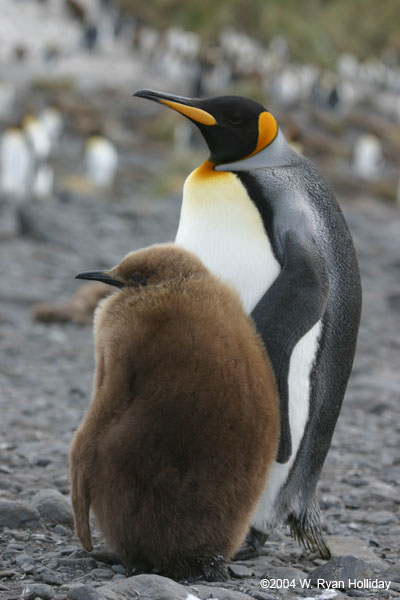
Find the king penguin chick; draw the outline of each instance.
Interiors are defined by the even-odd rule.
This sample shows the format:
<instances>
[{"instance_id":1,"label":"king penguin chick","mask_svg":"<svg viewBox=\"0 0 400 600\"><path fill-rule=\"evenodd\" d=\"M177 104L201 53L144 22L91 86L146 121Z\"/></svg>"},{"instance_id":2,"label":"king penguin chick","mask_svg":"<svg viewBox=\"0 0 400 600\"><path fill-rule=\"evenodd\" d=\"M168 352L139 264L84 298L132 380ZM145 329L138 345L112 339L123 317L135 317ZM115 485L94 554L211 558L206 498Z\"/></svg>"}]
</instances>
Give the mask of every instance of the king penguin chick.
<instances>
[{"instance_id":1,"label":"king penguin chick","mask_svg":"<svg viewBox=\"0 0 400 600\"><path fill-rule=\"evenodd\" d=\"M226 579L224 560L229 560L244 538L254 509L264 486L268 469L276 454L279 426L279 409L274 377L262 344L235 293L207 270L194 255L173 244L162 244L129 254L120 264L109 271L81 273L78 278L103 281L121 289L100 303L95 315L96 370L92 400L86 415L73 440L70 453L71 494L77 534L84 548L92 549L89 516L90 507L107 542L126 564L145 571L154 568L174 578L202 577L208 580Z\"/></svg>"},{"instance_id":2,"label":"king penguin chick","mask_svg":"<svg viewBox=\"0 0 400 600\"><path fill-rule=\"evenodd\" d=\"M195 253L210 271L231 284L241 297L245 309L252 317L263 340L275 373L280 400L280 437L277 458L270 471L263 496L252 520L252 527L241 556L257 551L271 531L283 521L288 521L292 533L301 543L328 558L330 554L323 537L319 508L315 496L316 484L329 447L352 366L360 318L361 298L360 274L352 239L339 205L318 171L311 162L290 148L275 118L263 105L248 98L229 96L199 99L182 97L150 90L140 90L134 95L161 103L182 114L198 127L210 150L209 158L186 178L176 243Z\"/></svg>"}]
</instances>

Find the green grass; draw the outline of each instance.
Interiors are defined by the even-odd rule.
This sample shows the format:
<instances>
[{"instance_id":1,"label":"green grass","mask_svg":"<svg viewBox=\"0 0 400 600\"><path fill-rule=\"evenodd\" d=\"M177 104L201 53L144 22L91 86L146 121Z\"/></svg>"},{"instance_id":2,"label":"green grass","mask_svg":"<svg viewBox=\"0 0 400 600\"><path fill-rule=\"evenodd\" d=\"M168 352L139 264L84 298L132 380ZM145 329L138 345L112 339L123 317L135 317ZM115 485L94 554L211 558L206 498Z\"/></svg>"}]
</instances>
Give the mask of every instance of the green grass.
<instances>
[{"instance_id":1,"label":"green grass","mask_svg":"<svg viewBox=\"0 0 400 600\"><path fill-rule=\"evenodd\" d=\"M231 25L266 44L277 34L282 34L287 38L293 59L300 62L307 61L330 67L340 52L352 52L363 60L386 51L394 52L400 57L400 37L398 33L399 11L399 0L197 0L154 0L147 2L140 0L120 0L120 4L143 20L145 24L162 30L174 26L198 32L201 36L204 46L217 40L218 34L222 26Z\"/></svg>"}]
</instances>

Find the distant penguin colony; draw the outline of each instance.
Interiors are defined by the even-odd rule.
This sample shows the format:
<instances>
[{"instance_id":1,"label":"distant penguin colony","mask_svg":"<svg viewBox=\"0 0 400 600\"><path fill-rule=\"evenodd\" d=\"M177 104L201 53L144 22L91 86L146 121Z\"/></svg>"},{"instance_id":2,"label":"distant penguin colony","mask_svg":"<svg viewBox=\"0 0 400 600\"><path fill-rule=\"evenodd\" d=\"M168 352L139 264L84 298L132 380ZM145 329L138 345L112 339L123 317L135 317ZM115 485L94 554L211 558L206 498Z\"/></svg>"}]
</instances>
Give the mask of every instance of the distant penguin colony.
<instances>
[{"instance_id":1,"label":"distant penguin colony","mask_svg":"<svg viewBox=\"0 0 400 600\"><path fill-rule=\"evenodd\" d=\"M279 408L274 376L261 342L236 293L209 272L196 256L174 244L162 244L132 253L110 271L81 273L77 278L101 281L121 289L101 302L95 316L96 369L92 399L86 415L73 440L70 453L71 494L77 534L85 550L92 549L89 514L91 508L106 540L125 563L143 571L155 569L175 578L201 577L210 580L227 578L225 562L235 553L246 535L253 512L263 490L268 470L276 454L279 431Z\"/></svg>"},{"instance_id":2,"label":"distant penguin colony","mask_svg":"<svg viewBox=\"0 0 400 600\"><path fill-rule=\"evenodd\" d=\"M56 107L48 106L40 113L39 118L29 110L21 123L7 128L2 135L0 145L0 190L11 197L26 199L31 196L40 200L49 198L53 193L54 175L50 160L51 152L57 149L63 127L63 120L60 112Z\"/></svg>"},{"instance_id":3,"label":"distant penguin colony","mask_svg":"<svg viewBox=\"0 0 400 600\"><path fill-rule=\"evenodd\" d=\"M260 104L246 98L227 96L204 99L190 99L150 90L139 90L135 95L161 103L183 114L199 128L210 150L210 157L186 179L176 242L197 255L210 270L236 289L246 310L252 317L268 351L275 374L280 398L280 442L276 461L270 471L263 496L253 517L249 535L238 556L244 557L256 552L274 527L287 520L294 536L306 546L326 557L331 555L322 535L319 507L315 497L316 484L329 447L352 366L360 318L361 296L359 269L351 237L339 206L333 195L312 163L288 145L273 115ZM233 322L232 316L226 313L226 322Z\"/></svg>"}]
</instances>

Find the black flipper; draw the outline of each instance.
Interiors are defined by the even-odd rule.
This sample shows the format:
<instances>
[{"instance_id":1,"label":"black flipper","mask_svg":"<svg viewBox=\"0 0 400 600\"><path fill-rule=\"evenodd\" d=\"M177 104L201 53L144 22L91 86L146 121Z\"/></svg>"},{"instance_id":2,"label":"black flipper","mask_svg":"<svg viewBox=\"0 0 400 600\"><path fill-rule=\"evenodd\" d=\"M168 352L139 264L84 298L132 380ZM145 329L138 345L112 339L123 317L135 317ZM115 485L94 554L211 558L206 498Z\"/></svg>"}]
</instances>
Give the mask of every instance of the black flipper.
<instances>
[{"instance_id":1,"label":"black flipper","mask_svg":"<svg viewBox=\"0 0 400 600\"><path fill-rule=\"evenodd\" d=\"M284 258L280 274L255 307L251 315L264 342L275 374L280 398L280 441L276 461L283 464L291 457L292 449L288 410L288 381L290 358L293 350L297 343L323 315L327 304L329 291L329 281L325 262L318 252L311 236L301 235L288 230L281 241Z\"/></svg>"}]
</instances>

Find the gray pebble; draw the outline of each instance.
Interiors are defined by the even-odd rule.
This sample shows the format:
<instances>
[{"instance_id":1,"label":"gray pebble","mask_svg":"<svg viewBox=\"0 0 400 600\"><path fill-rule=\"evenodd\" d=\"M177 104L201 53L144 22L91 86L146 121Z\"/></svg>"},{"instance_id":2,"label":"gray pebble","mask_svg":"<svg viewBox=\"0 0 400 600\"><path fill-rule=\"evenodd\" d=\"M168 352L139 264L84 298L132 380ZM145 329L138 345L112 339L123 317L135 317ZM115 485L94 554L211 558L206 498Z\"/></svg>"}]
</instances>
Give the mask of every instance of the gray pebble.
<instances>
[{"instance_id":1,"label":"gray pebble","mask_svg":"<svg viewBox=\"0 0 400 600\"><path fill-rule=\"evenodd\" d=\"M71 588L68 592L67 596L68 600L101 600L102 596L96 589L88 585L79 585Z\"/></svg>"},{"instance_id":2,"label":"gray pebble","mask_svg":"<svg viewBox=\"0 0 400 600\"><path fill-rule=\"evenodd\" d=\"M25 600L36 600L36 598L40 598L42 600L50 600L54 595L54 590L49 586L45 584L30 584L23 589L22 598Z\"/></svg>"},{"instance_id":3,"label":"gray pebble","mask_svg":"<svg viewBox=\"0 0 400 600\"><path fill-rule=\"evenodd\" d=\"M119 574L125 574L126 572L126 571L125 567L121 564L115 564L117 565L112 565L111 569L116 573Z\"/></svg>"},{"instance_id":4,"label":"gray pebble","mask_svg":"<svg viewBox=\"0 0 400 600\"><path fill-rule=\"evenodd\" d=\"M232 563L234 564L230 564L228 568L231 575L231 577L240 579L243 578L248 578L252 576L254 572L254 570L244 565L236 564Z\"/></svg>"},{"instance_id":5,"label":"gray pebble","mask_svg":"<svg viewBox=\"0 0 400 600\"><path fill-rule=\"evenodd\" d=\"M17 565L29 564L33 564L34 560L32 557L32 556L22 553L24 554L20 554L15 557L15 561Z\"/></svg>"},{"instance_id":6,"label":"gray pebble","mask_svg":"<svg viewBox=\"0 0 400 600\"><path fill-rule=\"evenodd\" d=\"M11 578L18 574L16 572L16 571L9 569L1 569L0 572L0 578Z\"/></svg>"},{"instance_id":7,"label":"gray pebble","mask_svg":"<svg viewBox=\"0 0 400 600\"><path fill-rule=\"evenodd\" d=\"M317 586L318 584L318 580L324 580L327 582L332 582L343 581L343 588L347 589L349 584L349 580L355 579L360 580L371 577L373 573L371 566L365 561L358 559L353 556L334 557L324 565L318 567L310 573L310 578L312 585ZM319 585L320 588L325 586Z\"/></svg>"},{"instance_id":8,"label":"gray pebble","mask_svg":"<svg viewBox=\"0 0 400 600\"><path fill-rule=\"evenodd\" d=\"M61 535L64 536L69 534L68 530L62 525L59 524L54 527L54 531L57 535Z\"/></svg>"},{"instance_id":9,"label":"gray pebble","mask_svg":"<svg viewBox=\"0 0 400 600\"><path fill-rule=\"evenodd\" d=\"M67 499L58 490L50 489L40 490L33 498L32 501L33 506L35 507L46 524L55 525L61 524L69 527L73 527L73 516L72 509Z\"/></svg>"},{"instance_id":10,"label":"gray pebble","mask_svg":"<svg viewBox=\"0 0 400 600\"><path fill-rule=\"evenodd\" d=\"M80 548L74 548L71 554L71 552L70 551L69 558L73 559L78 558L93 558L97 560L101 560L96 556L94 554L92 555L88 552L87 551Z\"/></svg>"},{"instance_id":11,"label":"gray pebble","mask_svg":"<svg viewBox=\"0 0 400 600\"><path fill-rule=\"evenodd\" d=\"M10 532L16 540L26 541L30 539L31 535L30 531L20 530L16 529L18 530L10 531ZM25 544L21 544L19 545L20 549L24 549L25 548ZM16 545L13 547L17 547Z\"/></svg>"},{"instance_id":12,"label":"gray pebble","mask_svg":"<svg viewBox=\"0 0 400 600\"><path fill-rule=\"evenodd\" d=\"M394 519L394 515L388 511L375 511L368 513L365 517L365 522L380 525L384 525L392 523Z\"/></svg>"},{"instance_id":13,"label":"gray pebble","mask_svg":"<svg viewBox=\"0 0 400 600\"><path fill-rule=\"evenodd\" d=\"M52 461L47 457L38 457L34 460L34 464L41 467L45 467L49 465Z\"/></svg>"},{"instance_id":14,"label":"gray pebble","mask_svg":"<svg viewBox=\"0 0 400 600\"><path fill-rule=\"evenodd\" d=\"M300 585L300 581L305 579L306 575L301 571L297 569L290 567L269 567L262 576L263 579L284 579L295 580L296 585Z\"/></svg>"},{"instance_id":15,"label":"gray pebble","mask_svg":"<svg viewBox=\"0 0 400 600\"><path fill-rule=\"evenodd\" d=\"M98 568L94 570L93 569L92 574L97 578L109 578L113 577L114 573L111 569L105 568Z\"/></svg>"},{"instance_id":16,"label":"gray pebble","mask_svg":"<svg viewBox=\"0 0 400 600\"><path fill-rule=\"evenodd\" d=\"M55 573L51 572L47 572L42 574L41 578L43 582L52 585L62 585L63 581L61 577Z\"/></svg>"},{"instance_id":17,"label":"gray pebble","mask_svg":"<svg viewBox=\"0 0 400 600\"><path fill-rule=\"evenodd\" d=\"M57 566L64 566L74 568L80 568L84 570L88 568L96 568L97 564L96 560L92 558L58 558L57 561Z\"/></svg>"},{"instance_id":18,"label":"gray pebble","mask_svg":"<svg viewBox=\"0 0 400 600\"><path fill-rule=\"evenodd\" d=\"M252 593L251 597L255 599L256 600L274 600L274 596L271 595L265 592L252 592Z\"/></svg>"},{"instance_id":19,"label":"gray pebble","mask_svg":"<svg viewBox=\"0 0 400 600\"><path fill-rule=\"evenodd\" d=\"M37 510L21 502L16 501L0 500L0 529L5 527L18 529L19 528L25 528L34 529L40 527L40 518Z\"/></svg>"},{"instance_id":20,"label":"gray pebble","mask_svg":"<svg viewBox=\"0 0 400 600\"><path fill-rule=\"evenodd\" d=\"M61 493L65 494L69 494L70 490L69 478L66 476L61 476L54 480L54 485L58 488Z\"/></svg>"},{"instance_id":21,"label":"gray pebble","mask_svg":"<svg viewBox=\"0 0 400 600\"><path fill-rule=\"evenodd\" d=\"M34 573L32 572L36 569L35 568L33 564L27 564L25 563L20 567L22 571L26 574L27 573Z\"/></svg>"}]
</instances>

